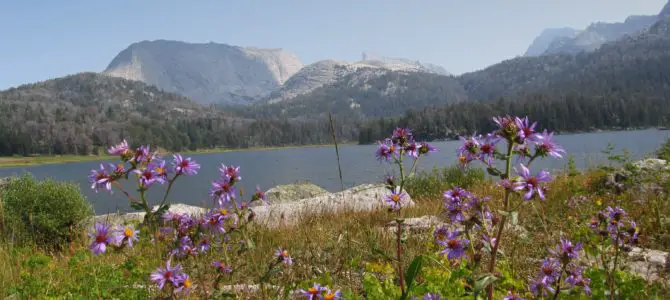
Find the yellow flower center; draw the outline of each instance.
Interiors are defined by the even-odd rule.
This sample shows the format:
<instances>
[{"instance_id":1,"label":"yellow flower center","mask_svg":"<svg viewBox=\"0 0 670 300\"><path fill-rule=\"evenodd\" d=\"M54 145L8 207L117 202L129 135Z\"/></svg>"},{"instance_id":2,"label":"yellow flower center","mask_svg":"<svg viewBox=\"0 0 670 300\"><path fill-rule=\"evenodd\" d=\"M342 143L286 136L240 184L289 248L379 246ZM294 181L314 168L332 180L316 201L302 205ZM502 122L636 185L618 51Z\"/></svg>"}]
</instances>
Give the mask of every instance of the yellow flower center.
<instances>
[{"instance_id":1,"label":"yellow flower center","mask_svg":"<svg viewBox=\"0 0 670 300\"><path fill-rule=\"evenodd\" d=\"M220 214L223 215L227 215L228 213L227 209L222 209L224 208L220 209Z\"/></svg>"},{"instance_id":2,"label":"yellow flower center","mask_svg":"<svg viewBox=\"0 0 670 300\"><path fill-rule=\"evenodd\" d=\"M133 230L131 228L127 227L124 230L124 236L128 237L129 238L133 236L134 234Z\"/></svg>"},{"instance_id":3,"label":"yellow flower center","mask_svg":"<svg viewBox=\"0 0 670 300\"><path fill-rule=\"evenodd\" d=\"M459 156L459 161L463 164L465 164L467 160L465 156L464 155L460 155L462 156Z\"/></svg>"},{"instance_id":4,"label":"yellow flower center","mask_svg":"<svg viewBox=\"0 0 670 300\"><path fill-rule=\"evenodd\" d=\"M308 293L312 295L316 295L318 294L318 290L316 288L312 287L308 289Z\"/></svg>"},{"instance_id":5,"label":"yellow flower center","mask_svg":"<svg viewBox=\"0 0 670 300\"><path fill-rule=\"evenodd\" d=\"M188 277L185 281L184 279L183 286L187 289L189 289L192 285L192 283Z\"/></svg>"},{"instance_id":6,"label":"yellow flower center","mask_svg":"<svg viewBox=\"0 0 670 300\"><path fill-rule=\"evenodd\" d=\"M391 200L395 202L399 202L400 200L400 196L396 194L394 194L391 196Z\"/></svg>"},{"instance_id":7,"label":"yellow flower center","mask_svg":"<svg viewBox=\"0 0 670 300\"><path fill-rule=\"evenodd\" d=\"M155 171L159 174L163 174L165 173L165 169L163 168L156 168Z\"/></svg>"},{"instance_id":8,"label":"yellow flower center","mask_svg":"<svg viewBox=\"0 0 670 300\"><path fill-rule=\"evenodd\" d=\"M334 294L329 293L325 294L323 298L325 299L323 300L331 300L335 299L335 294Z\"/></svg>"},{"instance_id":9,"label":"yellow flower center","mask_svg":"<svg viewBox=\"0 0 670 300\"><path fill-rule=\"evenodd\" d=\"M289 252L287 250L283 250L281 253L281 254L283 257L287 257L289 256Z\"/></svg>"}]
</instances>

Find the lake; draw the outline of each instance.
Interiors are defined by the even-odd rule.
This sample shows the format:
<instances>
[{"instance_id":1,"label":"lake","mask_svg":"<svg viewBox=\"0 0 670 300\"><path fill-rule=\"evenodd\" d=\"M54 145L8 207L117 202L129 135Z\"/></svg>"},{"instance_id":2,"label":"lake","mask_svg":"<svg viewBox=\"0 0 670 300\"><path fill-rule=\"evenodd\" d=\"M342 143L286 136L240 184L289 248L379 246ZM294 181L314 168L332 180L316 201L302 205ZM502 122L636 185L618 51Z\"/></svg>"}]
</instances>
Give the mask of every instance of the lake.
<instances>
[{"instance_id":1,"label":"lake","mask_svg":"<svg viewBox=\"0 0 670 300\"><path fill-rule=\"evenodd\" d=\"M241 166L242 186L248 195L253 192L257 184L264 190L276 185L293 183L299 180L308 180L331 191L340 191L340 185L335 150L331 147L317 147L315 148L294 148L190 155L203 166L198 175L191 177L180 177L173 187L170 197L171 203L182 203L205 206L211 206L212 201L208 199L208 192L212 181L218 178L218 166L222 163ZM627 149L634 159L642 158L656 150L670 135L670 131L651 130L607 132L562 135L554 137L574 158L577 167L582 169L607 161L601 152L610 142L615 144L618 150ZM29 172L39 179L49 177L59 180L75 182L79 184L83 193L92 204L97 214L121 211L129 211L128 202L118 190L112 195L103 191L96 193L91 190L87 178L90 170L99 166L98 162L81 162L14 168L0 168L0 177L18 175L24 172ZM389 165L377 162L374 155L376 146L372 145L342 145L339 150L345 187L349 187L364 183L380 182L384 175L392 171ZM452 165L457 161L455 153L460 143L456 141L430 143L441 150L420 160L418 170L425 170ZM566 168L567 159L545 159L534 162L533 169L542 168L553 170ZM153 203L164 194L164 186L153 186L149 193ZM132 185L126 185L128 190L132 189Z\"/></svg>"}]
</instances>

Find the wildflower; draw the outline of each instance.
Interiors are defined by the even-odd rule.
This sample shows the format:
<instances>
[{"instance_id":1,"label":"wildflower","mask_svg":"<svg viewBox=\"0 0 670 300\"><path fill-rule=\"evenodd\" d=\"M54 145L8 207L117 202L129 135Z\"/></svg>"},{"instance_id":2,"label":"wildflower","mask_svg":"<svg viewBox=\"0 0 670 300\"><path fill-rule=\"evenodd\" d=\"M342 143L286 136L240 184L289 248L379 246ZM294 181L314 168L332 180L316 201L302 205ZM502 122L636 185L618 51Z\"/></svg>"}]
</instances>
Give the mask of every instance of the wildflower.
<instances>
[{"instance_id":1,"label":"wildflower","mask_svg":"<svg viewBox=\"0 0 670 300\"><path fill-rule=\"evenodd\" d=\"M147 188L151 186L154 182L158 181L159 176L157 175L153 169L153 166L148 167L143 170L134 170L133 172L139 175L138 178L140 184L143 188Z\"/></svg>"},{"instance_id":2,"label":"wildflower","mask_svg":"<svg viewBox=\"0 0 670 300\"><path fill-rule=\"evenodd\" d=\"M519 295L512 291L508 291L507 297L506 295L503 299L504 300L525 300L525 299L520 297Z\"/></svg>"},{"instance_id":3,"label":"wildflower","mask_svg":"<svg viewBox=\"0 0 670 300\"><path fill-rule=\"evenodd\" d=\"M555 290L551 287L551 283L544 281L541 277L534 280L530 283L530 288L533 295L538 296L543 295L541 296L546 296L548 291L549 292L553 292Z\"/></svg>"},{"instance_id":4,"label":"wildflower","mask_svg":"<svg viewBox=\"0 0 670 300\"><path fill-rule=\"evenodd\" d=\"M222 207L225 202L226 204L236 198L235 197L236 190L234 186L229 182L227 178L222 178L222 179L212 182L212 187L210 190L210 196L217 200Z\"/></svg>"},{"instance_id":5,"label":"wildflower","mask_svg":"<svg viewBox=\"0 0 670 300\"><path fill-rule=\"evenodd\" d=\"M227 179L227 180L231 185L236 183L237 182L241 181L241 176L239 175L239 171L240 167L238 165L237 167L231 166L227 166L223 163L219 169L220 173L221 171L221 176Z\"/></svg>"},{"instance_id":6,"label":"wildflower","mask_svg":"<svg viewBox=\"0 0 670 300\"><path fill-rule=\"evenodd\" d=\"M300 291L303 296L308 297L305 299L312 300L319 300L321 293L326 289L322 287L318 283L314 283L312 287L308 288L307 290L303 290L301 289Z\"/></svg>"},{"instance_id":7,"label":"wildflower","mask_svg":"<svg viewBox=\"0 0 670 300\"><path fill-rule=\"evenodd\" d=\"M129 146L125 138L122 142L109 148L107 152L111 155L116 155L118 156L127 154L130 150L129 151Z\"/></svg>"},{"instance_id":8,"label":"wildflower","mask_svg":"<svg viewBox=\"0 0 670 300\"><path fill-rule=\"evenodd\" d=\"M439 294L434 294L428 293L423 296L422 300L440 300L441 298Z\"/></svg>"},{"instance_id":9,"label":"wildflower","mask_svg":"<svg viewBox=\"0 0 670 300\"><path fill-rule=\"evenodd\" d=\"M125 166L123 163L115 164L117 165L113 164L110 163L109 166L113 171L112 176L109 177L117 177L122 176L126 171Z\"/></svg>"},{"instance_id":10,"label":"wildflower","mask_svg":"<svg viewBox=\"0 0 670 300\"><path fill-rule=\"evenodd\" d=\"M498 183L498 187L499 186L506 190L513 190L515 186L513 182L508 179L503 179Z\"/></svg>"},{"instance_id":11,"label":"wildflower","mask_svg":"<svg viewBox=\"0 0 670 300\"><path fill-rule=\"evenodd\" d=\"M515 119L509 116L503 117L493 117L493 121L498 125L498 129L496 132L496 134L502 137L511 142L515 140L518 130Z\"/></svg>"},{"instance_id":12,"label":"wildflower","mask_svg":"<svg viewBox=\"0 0 670 300\"><path fill-rule=\"evenodd\" d=\"M545 258L541 267L541 273L540 275L542 279L541 280L549 285L559 278L561 274L561 263L555 258L551 257L549 258Z\"/></svg>"},{"instance_id":13,"label":"wildflower","mask_svg":"<svg viewBox=\"0 0 670 300\"><path fill-rule=\"evenodd\" d=\"M438 151L438 149L429 144L425 142L421 142L419 146L419 156L427 155L429 153L433 153Z\"/></svg>"},{"instance_id":14,"label":"wildflower","mask_svg":"<svg viewBox=\"0 0 670 300\"><path fill-rule=\"evenodd\" d=\"M457 150L459 155L465 157L469 161L475 160L479 157L480 151L480 143L475 136L469 137L467 138L462 136L458 138L461 140L462 144Z\"/></svg>"},{"instance_id":15,"label":"wildflower","mask_svg":"<svg viewBox=\"0 0 670 300\"><path fill-rule=\"evenodd\" d=\"M185 278L182 275L182 269L181 265L177 264L176 266L172 267L169 259L164 268L160 267L154 272L150 276L150 280L155 282L161 291L166 284L170 284L174 287L180 287Z\"/></svg>"},{"instance_id":16,"label":"wildflower","mask_svg":"<svg viewBox=\"0 0 670 300\"><path fill-rule=\"evenodd\" d=\"M539 141L537 141L535 145L536 155L543 157L550 156L557 158L562 158L562 153L565 154L565 150L553 140L553 133L549 133L545 130L542 134L539 135Z\"/></svg>"},{"instance_id":17,"label":"wildflower","mask_svg":"<svg viewBox=\"0 0 670 300\"><path fill-rule=\"evenodd\" d=\"M405 146L409 143L413 142L413 138L411 130L407 128L397 128L393 131L391 139L393 143L401 146Z\"/></svg>"},{"instance_id":18,"label":"wildflower","mask_svg":"<svg viewBox=\"0 0 670 300\"><path fill-rule=\"evenodd\" d=\"M529 149L527 144L518 144L514 146L514 154L518 155L517 156L517 160L516 158L517 163L522 163L531 158L532 156L530 149Z\"/></svg>"},{"instance_id":19,"label":"wildflower","mask_svg":"<svg viewBox=\"0 0 670 300\"><path fill-rule=\"evenodd\" d=\"M200 165L194 160L189 157L184 159L181 154L176 154L172 157L174 158L173 165L174 170L175 174L179 175L184 174L188 176L192 176L197 174L198 170L200 169Z\"/></svg>"},{"instance_id":20,"label":"wildflower","mask_svg":"<svg viewBox=\"0 0 670 300\"><path fill-rule=\"evenodd\" d=\"M448 254L448 259L457 259L463 256L465 253L464 247L469 244L469 240L465 239L459 239L460 230L454 230L447 235L444 241L440 242L446 248L439 254Z\"/></svg>"},{"instance_id":21,"label":"wildflower","mask_svg":"<svg viewBox=\"0 0 670 300\"><path fill-rule=\"evenodd\" d=\"M535 132L536 122L530 123L528 117L520 118L516 116L515 121L516 127L518 128L517 139L516 139L519 144L525 143L526 141L533 142L540 140L542 137L541 135Z\"/></svg>"},{"instance_id":22,"label":"wildflower","mask_svg":"<svg viewBox=\"0 0 670 300\"><path fill-rule=\"evenodd\" d=\"M517 190L525 190L524 199L529 200L533 198L536 193L541 199L545 199L544 195L544 191L539 184L543 182L547 182L551 180L551 174L545 170L540 171L536 176L531 176L529 169L525 165L521 164L520 166L520 170L515 170L521 177L514 189Z\"/></svg>"},{"instance_id":23,"label":"wildflower","mask_svg":"<svg viewBox=\"0 0 670 300\"><path fill-rule=\"evenodd\" d=\"M323 300L330 300L341 299L341 292L340 290L336 290L334 291L328 288L326 288L325 293L322 297Z\"/></svg>"},{"instance_id":24,"label":"wildflower","mask_svg":"<svg viewBox=\"0 0 670 300\"><path fill-rule=\"evenodd\" d=\"M211 243L210 245L210 240L206 237L202 237L198 243L197 248L197 249L200 253L204 253L208 251L210 249Z\"/></svg>"},{"instance_id":25,"label":"wildflower","mask_svg":"<svg viewBox=\"0 0 670 300\"><path fill-rule=\"evenodd\" d=\"M101 163L100 165L100 169L96 170L91 170L91 173L88 178L90 183L92 183L91 188L97 192L101 187L111 192L112 188L111 183L112 185L112 180L107 171Z\"/></svg>"},{"instance_id":26,"label":"wildflower","mask_svg":"<svg viewBox=\"0 0 670 300\"><path fill-rule=\"evenodd\" d=\"M481 154L479 158L480 158L482 162L488 164L486 165L491 166L496 153L496 144L501 140L497 136L489 133L484 138L480 138L481 140L480 150Z\"/></svg>"},{"instance_id":27,"label":"wildflower","mask_svg":"<svg viewBox=\"0 0 670 300\"><path fill-rule=\"evenodd\" d=\"M449 233L448 229L445 225L441 225L443 226L436 228L433 234L434 237L436 242L438 242L438 243L445 240Z\"/></svg>"},{"instance_id":28,"label":"wildflower","mask_svg":"<svg viewBox=\"0 0 670 300\"><path fill-rule=\"evenodd\" d=\"M114 237L116 245L121 245L125 242L128 246L132 248L134 242L138 241L139 239L138 235L139 231L135 229L131 224L126 226L118 226L116 232L117 233Z\"/></svg>"},{"instance_id":29,"label":"wildflower","mask_svg":"<svg viewBox=\"0 0 670 300\"><path fill-rule=\"evenodd\" d=\"M216 261L212 263L212 266L220 273L232 273L232 268L226 266L223 261Z\"/></svg>"},{"instance_id":30,"label":"wildflower","mask_svg":"<svg viewBox=\"0 0 670 300\"><path fill-rule=\"evenodd\" d=\"M463 213L464 207L465 209L463 202L459 199L461 198L453 198L450 200L445 201L445 208L452 222L457 222L459 223L464 221Z\"/></svg>"},{"instance_id":31,"label":"wildflower","mask_svg":"<svg viewBox=\"0 0 670 300\"><path fill-rule=\"evenodd\" d=\"M103 223L96 223L93 232L89 233L89 237L93 239L92 243L89 247L90 251L95 255L98 255L106 252L107 245L113 243L114 237L109 233L110 225Z\"/></svg>"},{"instance_id":32,"label":"wildflower","mask_svg":"<svg viewBox=\"0 0 670 300\"><path fill-rule=\"evenodd\" d=\"M406 196L406 193L400 191L400 187L396 187L395 190L385 197L385 201L389 204L390 204L390 209L394 211L400 210L402 203Z\"/></svg>"},{"instance_id":33,"label":"wildflower","mask_svg":"<svg viewBox=\"0 0 670 300\"><path fill-rule=\"evenodd\" d=\"M410 142L412 143L408 143L407 146L404 147L404 150L405 154L411 157L418 158L419 156L419 146L414 142Z\"/></svg>"},{"instance_id":34,"label":"wildflower","mask_svg":"<svg viewBox=\"0 0 670 300\"><path fill-rule=\"evenodd\" d=\"M168 178L167 169L165 166L166 162L162 160L157 164L152 164L151 166L156 176L156 181L157 181L162 184L164 184L168 182Z\"/></svg>"},{"instance_id":35,"label":"wildflower","mask_svg":"<svg viewBox=\"0 0 670 300\"><path fill-rule=\"evenodd\" d=\"M137 148L134 154L134 157L130 160L134 163L138 163L147 162L147 163L152 160L152 155L150 151L150 146L148 145L144 145L146 146L141 146Z\"/></svg>"},{"instance_id":36,"label":"wildflower","mask_svg":"<svg viewBox=\"0 0 670 300\"><path fill-rule=\"evenodd\" d=\"M582 267L575 267L574 269L568 272L568 276L565 281L569 285L572 287L581 287L587 295L591 295L591 291L589 286L591 279L583 277L582 273L583 269Z\"/></svg>"},{"instance_id":37,"label":"wildflower","mask_svg":"<svg viewBox=\"0 0 670 300\"><path fill-rule=\"evenodd\" d=\"M284 263L286 265L292 265L292 260L287 249L278 248L275 253L275 255L279 261Z\"/></svg>"},{"instance_id":38,"label":"wildflower","mask_svg":"<svg viewBox=\"0 0 670 300\"><path fill-rule=\"evenodd\" d=\"M443 197L447 200L451 201L454 200L468 199L472 197L473 195L469 192L459 187L455 187L443 193Z\"/></svg>"},{"instance_id":39,"label":"wildflower","mask_svg":"<svg viewBox=\"0 0 670 300\"><path fill-rule=\"evenodd\" d=\"M263 203L267 203L266 197L265 193L261 190L259 186L257 184L255 192L252 197L252 201L262 201Z\"/></svg>"},{"instance_id":40,"label":"wildflower","mask_svg":"<svg viewBox=\"0 0 670 300\"><path fill-rule=\"evenodd\" d=\"M203 216L204 226L206 228L210 231L213 232L225 233L224 222L229 216L228 215L227 209L214 209Z\"/></svg>"},{"instance_id":41,"label":"wildflower","mask_svg":"<svg viewBox=\"0 0 670 300\"><path fill-rule=\"evenodd\" d=\"M574 244L569 240L561 238L560 243L555 250L551 249L549 251L556 256L561 259L563 263L567 263L571 260L579 258L579 252L583 248L581 243Z\"/></svg>"},{"instance_id":42,"label":"wildflower","mask_svg":"<svg viewBox=\"0 0 670 300\"><path fill-rule=\"evenodd\" d=\"M174 291L174 293L183 293L187 295L189 294L193 286L192 282L190 279L189 275L182 273L178 281L178 285L176 287Z\"/></svg>"},{"instance_id":43,"label":"wildflower","mask_svg":"<svg viewBox=\"0 0 670 300\"><path fill-rule=\"evenodd\" d=\"M387 139L383 142L379 142L378 149L377 147L376 154L377 160L390 162L393 160L398 153L398 150L396 145L392 143L389 139Z\"/></svg>"}]
</instances>

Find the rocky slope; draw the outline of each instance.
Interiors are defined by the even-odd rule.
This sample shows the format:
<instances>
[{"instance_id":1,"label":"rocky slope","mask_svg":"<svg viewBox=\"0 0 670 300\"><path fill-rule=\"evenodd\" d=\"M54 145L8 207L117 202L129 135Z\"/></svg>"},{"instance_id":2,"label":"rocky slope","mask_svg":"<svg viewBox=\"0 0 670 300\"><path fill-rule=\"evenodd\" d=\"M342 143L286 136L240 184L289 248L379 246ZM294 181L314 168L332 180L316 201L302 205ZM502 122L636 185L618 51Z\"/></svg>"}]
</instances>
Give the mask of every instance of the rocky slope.
<instances>
[{"instance_id":1,"label":"rocky slope","mask_svg":"<svg viewBox=\"0 0 670 300\"><path fill-rule=\"evenodd\" d=\"M158 40L140 42L131 45L116 56L104 72L106 75L141 81L167 91L182 94L202 103L247 104L257 98L266 96L279 87L290 77L303 67L302 62L293 54L281 49L246 48L216 43L195 44L176 41Z\"/></svg>"},{"instance_id":2,"label":"rocky slope","mask_svg":"<svg viewBox=\"0 0 670 300\"><path fill-rule=\"evenodd\" d=\"M540 35L536 37L523 56L537 56L541 55L546 52L549 47L553 41L559 38L574 38L580 31L576 29L572 28L564 27L566 28L549 28L542 31Z\"/></svg>"}]
</instances>

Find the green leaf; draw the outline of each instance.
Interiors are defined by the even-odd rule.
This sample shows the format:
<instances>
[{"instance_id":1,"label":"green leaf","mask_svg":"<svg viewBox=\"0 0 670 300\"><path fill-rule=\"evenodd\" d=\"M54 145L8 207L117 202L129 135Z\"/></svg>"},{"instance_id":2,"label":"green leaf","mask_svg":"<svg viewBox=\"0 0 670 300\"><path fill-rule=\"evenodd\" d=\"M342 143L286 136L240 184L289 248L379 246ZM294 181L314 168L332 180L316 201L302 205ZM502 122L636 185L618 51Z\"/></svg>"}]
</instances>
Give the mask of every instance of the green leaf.
<instances>
[{"instance_id":1,"label":"green leaf","mask_svg":"<svg viewBox=\"0 0 670 300\"><path fill-rule=\"evenodd\" d=\"M419 273L422 266L423 260L423 256L419 255L415 256L405 274L406 292L401 296L400 300L405 300L409 296L409 292L413 285L416 277Z\"/></svg>"},{"instance_id":2,"label":"green leaf","mask_svg":"<svg viewBox=\"0 0 670 300\"><path fill-rule=\"evenodd\" d=\"M502 172L496 168L494 167L488 167L487 170L488 174L492 175L493 176L498 176L502 175Z\"/></svg>"},{"instance_id":3,"label":"green leaf","mask_svg":"<svg viewBox=\"0 0 670 300\"><path fill-rule=\"evenodd\" d=\"M489 274L481 277L476 281L474 287L474 291L477 293L482 291L487 287L497 281L498 279L496 276Z\"/></svg>"},{"instance_id":4,"label":"green leaf","mask_svg":"<svg viewBox=\"0 0 670 300\"><path fill-rule=\"evenodd\" d=\"M157 211L153 214L156 216L161 216L166 212L168 211L170 206L169 204L166 204L161 207L159 207Z\"/></svg>"},{"instance_id":5,"label":"green leaf","mask_svg":"<svg viewBox=\"0 0 670 300\"><path fill-rule=\"evenodd\" d=\"M130 207L136 210L145 210L145 208L143 204L138 202L130 202Z\"/></svg>"},{"instance_id":6,"label":"green leaf","mask_svg":"<svg viewBox=\"0 0 670 300\"><path fill-rule=\"evenodd\" d=\"M514 226L518 225L518 212L516 211L508 211L510 212L502 211L498 211L500 215L506 216L509 220L511 225Z\"/></svg>"}]
</instances>

